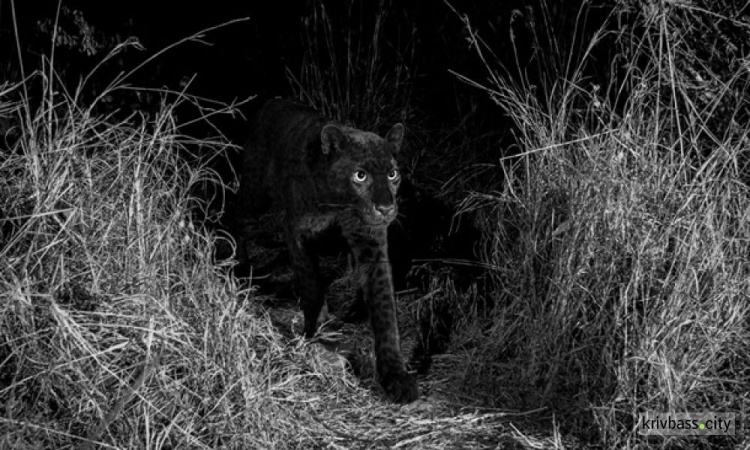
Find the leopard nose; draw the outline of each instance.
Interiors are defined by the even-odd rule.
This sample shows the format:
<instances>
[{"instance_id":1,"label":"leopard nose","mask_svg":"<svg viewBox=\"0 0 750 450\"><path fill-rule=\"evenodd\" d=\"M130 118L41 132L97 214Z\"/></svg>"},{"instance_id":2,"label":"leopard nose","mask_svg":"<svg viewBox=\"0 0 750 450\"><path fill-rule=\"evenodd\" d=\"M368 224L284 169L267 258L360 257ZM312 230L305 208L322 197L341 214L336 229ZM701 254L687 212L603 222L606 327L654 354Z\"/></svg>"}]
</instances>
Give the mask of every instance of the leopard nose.
<instances>
[{"instance_id":1,"label":"leopard nose","mask_svg":"<svg viewBox=\"0 0 750 450\"><path fill-rule=\"evenodd\" d=\"M392 214L396 206L392 205L376 205L375 207L378 212L382 215L384 216L388 216Z\"/></svg>"}]
</instances>

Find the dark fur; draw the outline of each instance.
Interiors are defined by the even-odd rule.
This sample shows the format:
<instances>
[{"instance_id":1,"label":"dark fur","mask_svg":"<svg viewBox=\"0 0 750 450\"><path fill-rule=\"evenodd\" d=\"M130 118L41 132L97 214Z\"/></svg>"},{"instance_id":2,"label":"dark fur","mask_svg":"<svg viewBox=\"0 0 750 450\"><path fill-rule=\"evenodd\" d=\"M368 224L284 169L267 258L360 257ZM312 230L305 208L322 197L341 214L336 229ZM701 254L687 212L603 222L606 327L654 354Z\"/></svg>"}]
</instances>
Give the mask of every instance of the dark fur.
<instances>
[{"instance_id":1,"label":"dark fur","mask_svg":"<svg viewBox=\"0 0 750 450\"><path fill-rule=\"evenodd\" d=\"M271 100L260 109L252 126L251 137L245 150L238 201L238 215L246 217L259 213L274 200L286 209L285 227L290 256L297 280L305 322L305 333L309 338L316 333L318 316L324 304L324 287L321 282L315 243L323 235L332 231L345 237L362 271L361 290L368 309L375 337L375 349L379 380L390 399L397 402L410 402L418 397L418 384L407 371L401 355L391 268L387 255L387 226L397 215L396 194L400 181L394 156L400 150L404 126L396 124L385 137L334 123L304 105L285 100ZM240 260L245 259L242 233L237 233Z\"/></svg>"}]
</instances>

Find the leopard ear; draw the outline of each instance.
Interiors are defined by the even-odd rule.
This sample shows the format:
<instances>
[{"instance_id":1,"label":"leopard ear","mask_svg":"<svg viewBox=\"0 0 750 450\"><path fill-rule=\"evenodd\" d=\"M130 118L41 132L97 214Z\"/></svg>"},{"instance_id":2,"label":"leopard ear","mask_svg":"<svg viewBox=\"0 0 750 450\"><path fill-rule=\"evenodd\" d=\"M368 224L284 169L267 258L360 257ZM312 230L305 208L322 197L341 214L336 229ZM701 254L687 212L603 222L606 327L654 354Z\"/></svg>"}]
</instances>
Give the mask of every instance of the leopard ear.
<instances>
[{"instance_id":1,"label":"leopard ear","mask_svg":"<svg viewBox=\"0 0 750 450\"><path fill-rule=\"evenodd\" d=\"M404 127L401 123L397 123L390 129L386 136L386 140L391 146L394 153L398 153L400 150L402 142L404 135Z\"/></svg>"},{"instance_id":2,"label":"leopard ear","mask_svg":"<svg viewBox=\"0 0 750 450\"><path fill-rule=\"evenodd\" d=\"M329 123L322 128L320 136L321 140L321 151L326 155L334 151L340 151L345 137L339 125L331 123Z\"/></svg>"}]
</instances>

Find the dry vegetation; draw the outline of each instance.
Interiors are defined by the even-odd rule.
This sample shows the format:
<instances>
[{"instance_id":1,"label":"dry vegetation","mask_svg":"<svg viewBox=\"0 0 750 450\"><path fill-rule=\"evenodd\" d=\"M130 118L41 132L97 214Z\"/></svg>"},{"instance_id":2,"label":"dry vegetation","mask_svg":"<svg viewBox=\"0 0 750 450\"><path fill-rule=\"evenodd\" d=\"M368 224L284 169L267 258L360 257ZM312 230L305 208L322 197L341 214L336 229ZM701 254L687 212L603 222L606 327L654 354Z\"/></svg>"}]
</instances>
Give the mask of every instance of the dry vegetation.
<instances>
[{"instance_id":1,"label":"dry vegetation","mask_svg":"<svg viewBox=\"0 0 750 450\"><path fill-rule=\"evenodd\" d=\"M502 186L462 186L464 213L474 218L484 234L482 260L492 277L493 292L460 291L449 277L434 278L431 293L404 306L415 315L437 301L449 302L455 316L450 346L420 381L425 398L404 408L386 403L370 375L357 379L330 353L275 326L253 289L241 286L213 256L221 237L193 219L204 203L190 195L200 183L220 183L203 163L185 163L191 147L172 117L183 96L164 94L162 111L152 117L135 115L119 121L94 114L96 104L83 105L77 95L60 92L52 75L36 74L25 83L0 85L0 225L0 449L78 448L157 449L175 448L438 448L724 448L744 445L742 438L643 440L633 428L638 413L647 410L741 412L748 408L750 353L748 349L750 201L745 164L748 139L743 62L719 72L704 57L705 11L672 4L659 8L623 1L618 11L627 12L638 26L620 30L621 60L637 62L596 90L581 76L591 52L583 51L576 62L550 66L545 102L528 95L530 88L493 63L488 45L471 32L474 48L486 62L489 78L481 87L516 124L523 154L502 158L495 170L504 172ZM338 94L314 86L330 78L309 68L297 91L317 103ZM367 91L398 96L379 100L395 105L408 92L383 90L376 75ZM226 142L202 141L203 154L222 155ZM42 98L39 106L15 99ZM339 94L354 108L351 92ZM368 63L345 64L366 71ZM593 50L603 35L586 44Z\"/></svg>"},{"instance_id":2,"label":"dry vegetation","mask_svg":"<svg viewBox=\"0 0 750 450\"><path fill-rule=\"evenodd\" d=\"M484 390L494 405L521 408L539 405L558 411L563 430L586 436L608 448L679 447L727 447L742 442L743 437L642 440L635 432L637 414L646 411L706 411L742 413L748 406L750 351L748 347L750 203L746 166L748 139L746 69L730 39L747 34L749 25L737 22L734 36L724 31L707 11L666 3L659 7L632 2L618 11L635 16L638 26L615 35L621 61L634 61L607 86L594 86L581 76L593 50L607 37L600 33L584 45L580 60L548 57L544 61L563 61L565 65L544 68L549 82L544 102L526 95L530 86L514 82L487 57L489 83L482 87L516 123L523 154L502 159L506 180L502 189L480 190L467 196L463 209L478 213L485 234L484 259L496 266L496 305L492 317L476 317L466 329L486 329L479 337L473 331L467 339L475 350L464 358L471 376L462 380L471 391ZM490 52L477 36L472 42L481 58ZM716 52L727 57L720 72L716 70ZM555 52L538 38L541 52ZM717 2L703 2L703 6L723 6ZM733 22L724 16L718 23Z\"/></svg>"},{"instance_id":3,"label":"dry vegetation","mask_svg":"<svg viewBox=\"0 0 750 450\"><path fill-rule=\"evenodd\" d=\"M191 225L191 211L202 204L186 194L197 183L212 179L209 171L184 164L185 147L168 106L155 118L134 117L112 124L65 96L48 96L37 110L21 104L6 109L10 117L19 118L21 136L14 148L4 151L0 168L3 220L0 334L0 396L2 407L0 448L27 449L52 448L372 448L437 443L460 436L466 441L490 442L498 430L513 434L502 414L471 412L455 415L448 405L430 407L427 412L388 405L373 390L375 383L361 385L339 364L329 364L330 356L301 340L284 338L253 299L252 291L241 289L212 258L218 237ZM7 95L23 86L6 86L2 93ZM221 152L221 143L202 142Z\"/></svg>"}]
</instances>

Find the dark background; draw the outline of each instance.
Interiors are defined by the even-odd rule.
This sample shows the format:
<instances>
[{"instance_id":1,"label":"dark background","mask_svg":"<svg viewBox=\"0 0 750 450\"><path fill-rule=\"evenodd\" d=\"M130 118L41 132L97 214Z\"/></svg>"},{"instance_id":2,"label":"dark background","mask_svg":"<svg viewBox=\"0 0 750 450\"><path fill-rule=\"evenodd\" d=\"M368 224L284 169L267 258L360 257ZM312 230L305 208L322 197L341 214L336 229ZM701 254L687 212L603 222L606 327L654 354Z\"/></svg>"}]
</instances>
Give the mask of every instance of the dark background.
<instances>
[{"instance_id":1,"label":"dark background","mask_svg":"<svg viewBox=\"0 0 750 450\"><path fill-rule=\"evenodd\" d=\"M99 70L101 82L133 66L161 49L203 29L244 17L250 19L205 34L204 41L183 43L158 58L138 73L133 81L146 86L179 89L180 83L195 74L190 90L194 94L227 102L253 95L291 95L286 70L298 75L306 50L304 28L321 2L310 0L247 2L220 0L199 3L170 0L111 2L84 0L62 0L62 6L82 13L85 20L105 40L122 42L129 36L136 36L146 49L142 52L128 50ZM443 1L410 1L322 2L333 21L345 27L349 7L362 8L353 14L365 23L380 9L388 10L382 41L389 47L383 51L382 65L396 64L406 51L411 51L410 66L414 74L412 103L425 129L436 130L459 123L467 127L464 132L479 135L490 134L498 140L507 135L510 125L485 93L458 80L447 71L451 69L480 82L487 81L487 69L470 47L466 29L457 16ZM555 36L556 44L575 48L600 26L611 10L607 1L588 2L583 26L574 26L582 5L581 0L552 2L554 23L539 24L542 14L540 2L535 0L489 1L456 0L451 3L458 12L465 14L492 50L491 64L506 67L509 75L527 79L532 85L542 82L538 69L540 63L547 64L532 36L540 30ZM55 18L58 2L49 0L24 0L15 2L21 45L27 71L38 66L43 54L50 55L50 35L40 30L39 21ZM63 73L65 82L73 85L104 57L105 50L93 56L59 46L56 50L56 69ZM0 0L1 57L9 74L17 59L10 0ZM227 134L234 140L242 139L242 123L224 125ZM61 14L60 24L74 30L69 15ZM590 76L597 77L601 67L589 67ZM333 42L343 47L345 42Z\"/></svg>"}]
</instances>

